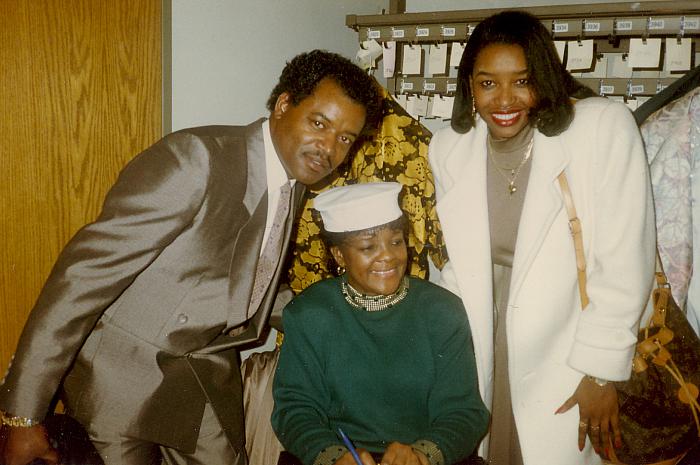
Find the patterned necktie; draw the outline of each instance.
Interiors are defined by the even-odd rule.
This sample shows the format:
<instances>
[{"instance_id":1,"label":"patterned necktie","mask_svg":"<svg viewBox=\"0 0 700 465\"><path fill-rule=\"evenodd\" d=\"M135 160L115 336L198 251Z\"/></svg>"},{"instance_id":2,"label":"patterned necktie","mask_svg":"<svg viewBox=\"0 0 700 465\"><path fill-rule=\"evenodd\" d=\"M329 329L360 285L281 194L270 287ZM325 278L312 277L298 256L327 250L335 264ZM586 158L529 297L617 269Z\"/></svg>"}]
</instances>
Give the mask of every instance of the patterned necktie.
<instances>
[{"instance_id":1,"label":"patterned necktie","mask_svg":"<svg viewBox=\"0 0 700 465\"><path fill-rule=\"evenodd\" d=\"M256 312L268 287L271 282L279 261L283 243L282 238L285 228L286 219L289 213L291 192L291 184L288 182L281 186L279 199L276 212L271 227L269 234L262 253L259 259L256 271L253 289L247 315L248 319Z\"/></svg>"}]
</instances>

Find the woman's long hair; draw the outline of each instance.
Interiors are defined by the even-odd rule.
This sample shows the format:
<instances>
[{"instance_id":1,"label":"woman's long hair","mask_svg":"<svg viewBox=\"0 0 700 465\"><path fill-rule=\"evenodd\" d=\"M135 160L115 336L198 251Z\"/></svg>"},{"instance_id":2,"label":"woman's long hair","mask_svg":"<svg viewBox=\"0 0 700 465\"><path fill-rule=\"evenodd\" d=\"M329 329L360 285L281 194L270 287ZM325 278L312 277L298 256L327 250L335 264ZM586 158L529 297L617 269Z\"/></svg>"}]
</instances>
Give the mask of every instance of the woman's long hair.
<instances>
[{"instance_id":1,"label":"woman's long hair","mask_svg":"<svg viewBox=\"0 0 700 465\"><path fill-rule=\"evenodd\" d=\"M451 126L457 133L467 133L475 124L473 112L473 95L468 81L472 74L475 61L480 51L492 44L520 45L524 53L528 68L528 80L537 103L530 111L529 117L543 134L550 136L557 135L567 129L573 118L574 111L571 98L584 98L596 95L593 91L575 80L565 68L559 57L550 34L538 18L528 13L520 11L505 11L489 17L478 24L469 38L458 69L458 83L452 115Z\"/></svg>"}]
</instances>

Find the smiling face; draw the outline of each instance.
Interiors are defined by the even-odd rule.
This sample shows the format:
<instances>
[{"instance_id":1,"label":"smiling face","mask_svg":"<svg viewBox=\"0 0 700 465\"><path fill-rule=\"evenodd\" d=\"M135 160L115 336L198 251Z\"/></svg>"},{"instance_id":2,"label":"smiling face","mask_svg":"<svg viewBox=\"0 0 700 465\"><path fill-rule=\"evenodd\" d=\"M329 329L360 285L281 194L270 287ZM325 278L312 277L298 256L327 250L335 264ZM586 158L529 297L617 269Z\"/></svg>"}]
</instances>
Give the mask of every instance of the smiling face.
<instances>
[{"instance_id":1,"label":"smiling face","mask_svg":"<svg viewBox=\"0 0 700 465\"><path fill-rule=\"evenodd\" d=\"M349 284L358 291L366 295L388 295L393 293L397 290L406 271L407 263L407 249L402 229L386 228L361 231L348 237L341 245L331 247L330 251L338 264L346 269L346 273Z\"/></svg>"},{"instance_id":2,"label":"smiling face","mask_svg":"<svg viewBox=\"0 0 700 465\"><path fill-rule=\"evenodd\" d=\"M285 92L280 95L270 116L270 130L274 146L289 177L307 185L314 184L329 175L344 159L365 125L365 107L348 97L334 80L326 78L319 82L313 93L294 106L289 94Z\"/></svg>"},{"instance_id":3,"label":"smiling face","mask_svg":"<svg viewBox=\"0 0 700 465\"><path fill-rule=\"evenodd\" d=\"M536 99L528 81L528 68L524 52L519 45L507 44L493 44L485 47L477 55L470 80L472 94L477 112L486 123L492 136L497 139L511 138L519 132L529 123L529 113L536 103Z\"/></svg>"}]
</instances>

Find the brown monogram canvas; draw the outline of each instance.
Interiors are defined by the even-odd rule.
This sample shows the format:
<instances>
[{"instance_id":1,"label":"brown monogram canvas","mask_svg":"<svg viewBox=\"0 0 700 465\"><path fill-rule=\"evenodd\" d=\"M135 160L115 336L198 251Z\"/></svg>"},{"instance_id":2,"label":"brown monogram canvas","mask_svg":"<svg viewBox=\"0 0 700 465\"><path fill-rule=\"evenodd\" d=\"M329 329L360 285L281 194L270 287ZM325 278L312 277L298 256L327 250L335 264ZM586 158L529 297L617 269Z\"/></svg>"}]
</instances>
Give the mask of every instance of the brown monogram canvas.
<instances>
[{"instance_id":1,"label":"brown monogram canvas","mask_svg":"<svg viewBox=\"0 0 700 465\"><path fill-rule=\"evenodd\" d=\"M639 373L633 373L629 381L616 384L620 407L620 425L624 444L623 448L614 450L618 459L627 464L649 464L677 456L687 450L699 441L697 428L689 405L680 401L678 395L680 385L667 369L649 360L647 369ZM665 323L673 333L673 339L662 346L671 354L673 361L686 380L700 387L700 341L685 317L670 295L670 289L663 288L656 291L668 292ZM639 342L657 332L659 328L654 328L647 336L642 329L639 336Z\"/></svg>"}]
</instances>

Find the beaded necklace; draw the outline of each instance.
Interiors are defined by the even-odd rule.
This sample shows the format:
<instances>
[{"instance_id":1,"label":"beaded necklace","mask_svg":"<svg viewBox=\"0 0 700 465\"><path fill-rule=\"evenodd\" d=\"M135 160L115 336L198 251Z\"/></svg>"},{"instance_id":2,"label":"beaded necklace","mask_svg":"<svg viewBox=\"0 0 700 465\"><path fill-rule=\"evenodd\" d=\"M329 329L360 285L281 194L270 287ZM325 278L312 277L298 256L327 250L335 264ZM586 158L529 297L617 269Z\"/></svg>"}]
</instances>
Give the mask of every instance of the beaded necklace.
<instances>
[{"instance_id":1,"label":"beaded necklace","mask_svg":"<svg viewBox=\"0 0 700 465\"><path fill-rule=\"evenodd\" d=\"M387 295L368 296L358 291L350 285L344 276L341 282L341 287L344 298L349 304L355 308L371 312L380 311L392 307L404 299L407 294L409 286L408 278L404 275L398 288L394 293Z\"/></svg>"}]
</instances>

